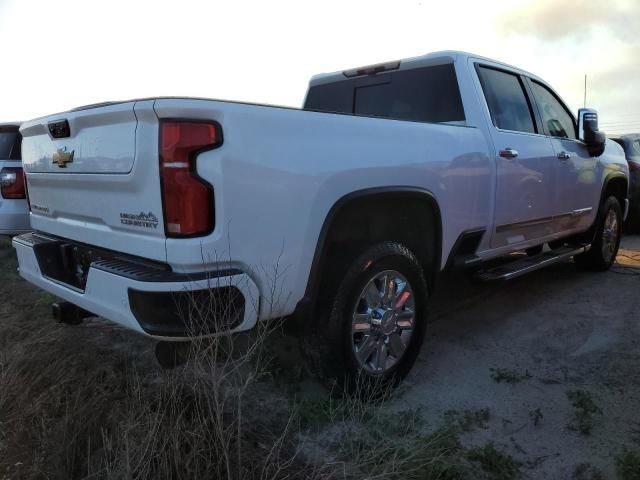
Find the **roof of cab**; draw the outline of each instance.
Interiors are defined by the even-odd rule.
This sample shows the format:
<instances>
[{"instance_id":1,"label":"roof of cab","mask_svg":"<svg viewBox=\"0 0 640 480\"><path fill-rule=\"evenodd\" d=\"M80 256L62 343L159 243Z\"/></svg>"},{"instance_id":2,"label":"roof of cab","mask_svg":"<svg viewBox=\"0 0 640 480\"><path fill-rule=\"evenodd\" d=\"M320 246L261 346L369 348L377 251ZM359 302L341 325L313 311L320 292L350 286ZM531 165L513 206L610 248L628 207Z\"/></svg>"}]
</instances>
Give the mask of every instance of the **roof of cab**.
<instances>
[{"instance_id":1,"label":"roof of cab","mask_svg":"<svg viewBox=\"0 0 640 480\"><path fill-rule=\"evenodd\" d=\"M458 61L465 61L470 58L493 63L511 70L516 70L530 77L540 80L537 76L517 67L489 58L462 51L447 50L430 53L420 56L403 59L400 60L400 64L398 70L402 70L416 68L426 66L438 65L457 62ZM310 81L310 86L312 86L349 79L344 75L344 71L337 71L335 72L318 74L313 76ZM382 65L390 62L381 62Z\"/></svg>"}]
</instances>

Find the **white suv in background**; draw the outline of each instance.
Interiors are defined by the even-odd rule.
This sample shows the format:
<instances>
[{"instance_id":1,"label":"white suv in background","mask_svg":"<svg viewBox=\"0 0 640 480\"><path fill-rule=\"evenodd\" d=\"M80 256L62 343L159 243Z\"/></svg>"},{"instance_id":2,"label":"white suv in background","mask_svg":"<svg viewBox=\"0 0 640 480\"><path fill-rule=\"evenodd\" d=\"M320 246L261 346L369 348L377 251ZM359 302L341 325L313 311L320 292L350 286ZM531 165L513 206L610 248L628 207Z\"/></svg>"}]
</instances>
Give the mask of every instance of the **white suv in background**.
<instances>
[{"instance_id":1,"label":"white suv in background","mask_svg":"<svg viewBox=\"0 0 640 480\"><path fill-rule=\"evenodd\" d=\"M0 123L0 234L7 235L13 235L30 231L29 210L21 161L21 142L22 138L19 132L20 123Z\"/></svg>"}]
</instances>

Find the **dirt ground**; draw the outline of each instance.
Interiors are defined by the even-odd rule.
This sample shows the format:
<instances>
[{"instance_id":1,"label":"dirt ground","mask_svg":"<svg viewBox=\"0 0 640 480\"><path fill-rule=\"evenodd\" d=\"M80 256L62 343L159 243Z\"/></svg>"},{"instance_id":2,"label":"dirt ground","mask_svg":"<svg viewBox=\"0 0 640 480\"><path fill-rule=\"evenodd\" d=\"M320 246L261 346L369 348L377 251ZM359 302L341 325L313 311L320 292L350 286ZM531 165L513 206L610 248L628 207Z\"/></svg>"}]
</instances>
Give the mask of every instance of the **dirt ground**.
<instances>
[{"instance_id":1,"label":"dirt ground","mask_svg":"<svg viewBox=\"0 0 640 480\"><path fill-rule=\"evenodd\" d=\"M528 478L572 479L577 465L583 463L595 466L608 478L615 478L613 456L626 447L639 446L640 439L640 236L624 237L616 266L607 273L586 273L567 263L547 268L506 283L476 284L457 278L443 286L432 313L432 324L419 359L399 392L397 403L402 408L419 406L434 425L446 411L454 410L459 412L489 409L489 422L466 435L465 442L472 444L490 441L523 463L522 472ZM583 390L595 405L592 415L586 415L591 431L585 435L571 428L576 411L566 392ZM501 379L495 369L503 369Z\"/></svg>"},{"instance_id":2,"label":"dirt ground","mask_svg":"<svg viewBox=\"0 0 640 480\"><path fill-rule=\"evenodd\" d=\"M482 446L489 442L521 463L522 477L535 479L616 478L614 459L625 448L640 447L640 275L640 236L625 237L615 268L605 273L585 273L569 263L554 266L506 283L480 284L461 277L447 279L433 300L432 320L423 349L413 370L390 401L389 408L400 411L419 408L426 421L424 429L436 429L448 416L471 419L460 438L466 447ZM152 343L100 319L93 319L78 327L53 327L78 348L101 353L106 358L132 350L141 364L153 365ZM22 337L21 329L52 322L48 315L50 297L37 294L35 288L16 280L13 273L1 271L2 291L8 296L1 309L4 320L10 316L20 319L9 332L17 339ZM5 270L15 268L12 249L6 241L1 245L0 256ZM576 466L587 463L602 472L601 476L575 476ZM311 395L315 392L326 395L313 379L305 379L302 388Z\"/></svg>"}]
</instances>

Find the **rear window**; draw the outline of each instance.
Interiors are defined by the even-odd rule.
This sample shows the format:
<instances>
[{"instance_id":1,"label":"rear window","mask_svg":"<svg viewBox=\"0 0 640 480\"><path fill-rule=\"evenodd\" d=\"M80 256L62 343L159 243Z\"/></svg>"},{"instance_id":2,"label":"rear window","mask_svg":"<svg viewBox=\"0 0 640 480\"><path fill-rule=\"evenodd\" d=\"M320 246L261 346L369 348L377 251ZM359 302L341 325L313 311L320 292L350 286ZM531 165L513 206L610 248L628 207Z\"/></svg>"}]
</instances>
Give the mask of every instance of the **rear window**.
<instances>
[{"instance_id":1,"label":"rear window","mask_svg":"<svg viewBox=\"0 0 640 480\"><path fill-rule=\"evenodd\" d=\"M435 123L444 122L465 122L465 116L453 63L355 78L311 87L308 93L305 105L306 110L360 115L393 119Z\"/></svg>"},{"instance_id":2,"label":"rear window","mask_svg":"<svg viewBox=\"0 0 640 480\"><path fill-rule=\"evenodd\" d=\"M17 160L21 160L21 137L16 128L9 129L0 127L0 159L5 160L10 159Z\"/></svg>"}]
</instances>

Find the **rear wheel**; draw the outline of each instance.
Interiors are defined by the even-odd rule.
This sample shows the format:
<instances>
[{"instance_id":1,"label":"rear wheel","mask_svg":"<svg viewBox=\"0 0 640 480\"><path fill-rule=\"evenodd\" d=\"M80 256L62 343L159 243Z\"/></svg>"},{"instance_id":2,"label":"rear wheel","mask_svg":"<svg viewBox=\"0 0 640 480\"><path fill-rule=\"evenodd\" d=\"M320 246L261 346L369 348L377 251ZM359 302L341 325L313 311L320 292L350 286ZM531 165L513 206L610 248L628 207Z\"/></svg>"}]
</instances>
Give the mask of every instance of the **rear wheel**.
<instances>
[{"instance_id":1,"label":"rear wheel","mask_svg":"<svg viewBox=\"0 0 640 480\"><path fill-rule=\"evenodd\" d=\"M310 357L311 362L321 377L329 383L336 393L358 394L371 398L385 394L405 377L414 363L424 338L427 301L427 286L421 266L413 253L399 243L385 242L370 248L352 263L338 287L331 301L329 318L326 324L316 329L316 334L305 340L306 346L305 351Z\"/></svg>"},{"instance_id":2,"label":"rear wheel","mask_svg":"<svg viewBox=\"0 0 640 480\"><path fill-rule=\"evenodd\" d=\"M595 237L592 242L590 250L586 253L576 256L575 261L577 265L587 270L594 271L604 271L609 269L614 262L618 251L621 237L622 227L622 211L618 200L614 197L610 196L603 203L597 218Z\"/></svg>"}]
</instances>

